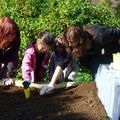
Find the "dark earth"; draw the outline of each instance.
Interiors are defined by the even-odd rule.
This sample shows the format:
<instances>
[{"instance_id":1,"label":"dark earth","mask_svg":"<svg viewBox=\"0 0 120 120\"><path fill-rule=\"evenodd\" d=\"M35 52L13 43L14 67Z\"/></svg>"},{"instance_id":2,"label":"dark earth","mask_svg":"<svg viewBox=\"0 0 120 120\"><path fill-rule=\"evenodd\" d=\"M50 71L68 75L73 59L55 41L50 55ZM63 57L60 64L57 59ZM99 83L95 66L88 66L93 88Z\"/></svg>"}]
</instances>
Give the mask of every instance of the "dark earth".
<instances>
[{"instance_id":1,"label":"dark earth","mask_svg":"<svg viewBox=\"0 0 120 120\"><path fill-rule=\"evenodd\" d=\"M97 96L97 91L96 87L95 82L87 82L85 83L81 83L80 85L73 88L65 89L67 88L53 90L55 91L54 92L48 95L42 96L39 95L39 89L34 88L30 88L31 95L29 99L26 100L24 95L23 88L19 87L0 87L0 120L107 120L107 115L102 104Z\"/></svg>"}]
</instances>

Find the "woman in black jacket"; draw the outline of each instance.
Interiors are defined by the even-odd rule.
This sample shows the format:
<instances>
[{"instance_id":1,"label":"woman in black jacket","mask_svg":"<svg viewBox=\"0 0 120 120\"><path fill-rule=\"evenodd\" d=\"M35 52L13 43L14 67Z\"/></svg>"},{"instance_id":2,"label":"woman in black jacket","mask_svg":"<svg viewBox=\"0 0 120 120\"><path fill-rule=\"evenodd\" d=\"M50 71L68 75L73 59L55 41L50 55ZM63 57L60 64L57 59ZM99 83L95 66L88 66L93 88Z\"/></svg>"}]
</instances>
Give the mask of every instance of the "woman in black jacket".
<instances>
[{"instance_id":1,"label":"woman in black jacket","mask_svg":"<svg viewBox=\"0 0 120 120\"><path fill-rule=\"evenodd\" d=\"M40 92L41 95L47 93L48 93L53 89L57 79L61 72L68 64L71 60L72 58L79 59L80 59L81 66L82 65L88 68L90 68L91 71L94 79L96 73L98 68L99 64L103 64L110 63L112 60L112 53L114 53L120 51L120 30L115 28L106 28L102 26L98 25L94 25L90 28L83 28L77 25L72 25L74 26L70 26L64 33L64 41L66 48L67 51L69 55L68 56L64 61L58 64L51 80L49 84L48 85L43 87Z\"/></svg>"},{"instance_id":2,"label":"woman in black jacket","mask_svg":"<svg viewBox=\"0 0 120 120\"><path fill-rule=\"evenodd\" d=\"M20 32L18 26L11 18L7 17L4 17L0 18L0 80L3 80L4 85L12 85L13 83L13 79L15 78L18 64L18 52L20 45L21 40L20 39Z\"/></svg>"}]
</instances>

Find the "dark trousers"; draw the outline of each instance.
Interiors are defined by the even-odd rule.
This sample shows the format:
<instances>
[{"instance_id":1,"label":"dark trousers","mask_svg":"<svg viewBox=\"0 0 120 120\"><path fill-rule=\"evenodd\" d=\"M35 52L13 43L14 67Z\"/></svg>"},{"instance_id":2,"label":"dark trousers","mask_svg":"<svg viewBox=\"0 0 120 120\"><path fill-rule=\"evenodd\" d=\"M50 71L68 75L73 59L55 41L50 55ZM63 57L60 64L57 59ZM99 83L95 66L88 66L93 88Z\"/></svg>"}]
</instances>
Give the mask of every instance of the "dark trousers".
<instances>
[{"instance_id":1,"label":"dark trousers","mask_svg":"<svg viewBox=\"0 0 120 120\"><path fill-rule=\"evenodd\" d=\"M10 78L14 78L16 75L16 68L14 66L13 62L1 62L0 65L0 79Z\"/></svg>"},{"instance_id":2,"label":"dark trousers","mask_svg":"<svg viewBox=\"0 0 120 120\"><path fill-rule=\"evenodd\" d=\"M86 56L80 59L80 64L84 67L90 70L91 71L93 80L95 80L95 75L97 72L98 68L100 64L110 64L112 61L112 57L111 56L109 57L104 56L100 55L101 56L95 55L86 55Z\"/></svg>"}]
</instances>

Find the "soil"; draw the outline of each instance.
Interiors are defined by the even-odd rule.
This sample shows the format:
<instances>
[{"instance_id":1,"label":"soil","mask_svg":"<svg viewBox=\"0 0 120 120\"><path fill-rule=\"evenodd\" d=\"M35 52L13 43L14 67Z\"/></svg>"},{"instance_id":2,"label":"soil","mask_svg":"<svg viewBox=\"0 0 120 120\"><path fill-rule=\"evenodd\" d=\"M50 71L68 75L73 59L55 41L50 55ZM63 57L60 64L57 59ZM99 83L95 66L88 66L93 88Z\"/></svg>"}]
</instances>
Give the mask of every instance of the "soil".
<instances>
[{"instance_id":1,"label":"soil","mask_svg":"<svg viewBox=\"0 0 120 120\"><path fill-rule=\"evenodd\" d=\"M87 82L85 83L81 83L80 85L73 88L65 89L67 88L53 90L55 91L54 92L48 95L42 96L39 95L39 89L34 88L30 88L31 95L29 99L25 99L23 88L19 87L0 87L0 120L107 120L107 115L102 104L97 96L97 90L95 84L95 82Z\"/></svg>"}]
</instances>

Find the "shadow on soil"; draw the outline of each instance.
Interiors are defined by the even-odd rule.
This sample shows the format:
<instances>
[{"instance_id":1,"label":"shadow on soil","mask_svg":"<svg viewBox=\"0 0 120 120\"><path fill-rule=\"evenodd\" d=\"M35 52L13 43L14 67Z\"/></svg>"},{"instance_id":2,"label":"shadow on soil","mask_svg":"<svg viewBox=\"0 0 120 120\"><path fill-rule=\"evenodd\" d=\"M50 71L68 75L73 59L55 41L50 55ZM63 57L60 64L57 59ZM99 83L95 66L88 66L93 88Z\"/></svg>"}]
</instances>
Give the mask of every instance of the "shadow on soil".
<instances>
[{"instance_id":1,"label":"shadow on soil","mask_svg":"<svg viewBox=\"0 0 120 120\"><path fill-rule=\"evenodd\" d=\"M94 120L92 117L87 115L89 114L82 112L84 113L77 112L73 110L76 108L71 109L71 104L76 101L77 101L77 98L74 102L73 98L75 97L71 96L74 94L74 89L77 86L74 86L74 88L72 88L64 89L66 88L54 90L53 93L52 93L48 95L42 96L39 95L39 89L33 88L30 89L31 93L31 95L30 99L26 100L24 95L23 88L17 87L0 87L0 120ZM79 99L81 99L80 97Z\"/></svg>"}]
</instances>

